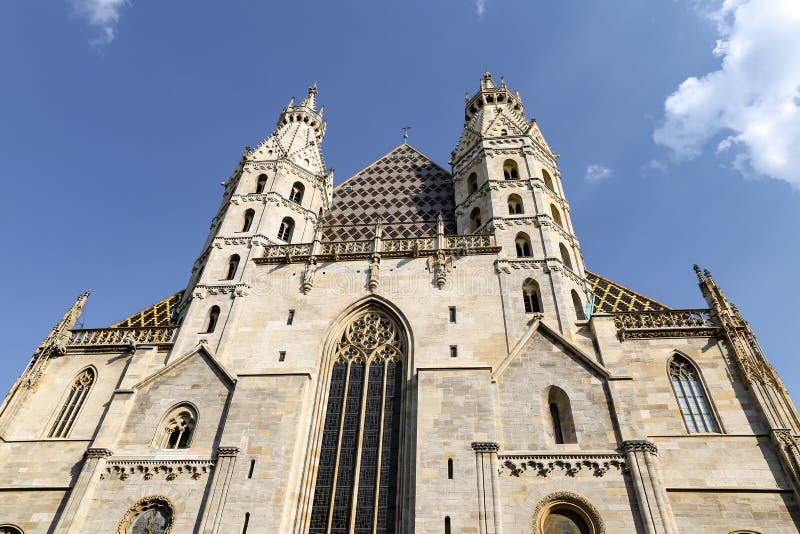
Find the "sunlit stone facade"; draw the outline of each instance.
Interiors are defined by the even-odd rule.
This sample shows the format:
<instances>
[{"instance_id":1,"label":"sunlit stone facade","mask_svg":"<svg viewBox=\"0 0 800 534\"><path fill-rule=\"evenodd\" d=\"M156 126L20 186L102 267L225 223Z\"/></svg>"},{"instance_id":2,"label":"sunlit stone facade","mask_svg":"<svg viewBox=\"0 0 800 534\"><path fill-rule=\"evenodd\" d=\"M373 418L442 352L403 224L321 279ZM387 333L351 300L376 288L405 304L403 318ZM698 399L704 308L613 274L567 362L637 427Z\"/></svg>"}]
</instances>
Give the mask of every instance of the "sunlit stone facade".
<instances>
[{"instance_id":1,"label":"sunlit stone facade","mask_svg":"<svg viewBox=\"0 0 800 534\"><path fill-rule=\"evenodd\" d=\"M0 533L435 533L787 533L799 531L800 420L785 388L760 349L752 331L707 271L695 270L708 309L676 310L586 270L564 191L569 185L536 122L525 119L521 97L486 73L476 94L467 97L463 132L446 169L404 143L336 187L320 150L326 128L313 86L302 103L289 102L270 137L245 151L225 187L222 203L185 290L110 327L96 330L73 329L89 294L81 296L35 352L30 365L7 395L0 412Z\"/></svg>"}]
</instances>

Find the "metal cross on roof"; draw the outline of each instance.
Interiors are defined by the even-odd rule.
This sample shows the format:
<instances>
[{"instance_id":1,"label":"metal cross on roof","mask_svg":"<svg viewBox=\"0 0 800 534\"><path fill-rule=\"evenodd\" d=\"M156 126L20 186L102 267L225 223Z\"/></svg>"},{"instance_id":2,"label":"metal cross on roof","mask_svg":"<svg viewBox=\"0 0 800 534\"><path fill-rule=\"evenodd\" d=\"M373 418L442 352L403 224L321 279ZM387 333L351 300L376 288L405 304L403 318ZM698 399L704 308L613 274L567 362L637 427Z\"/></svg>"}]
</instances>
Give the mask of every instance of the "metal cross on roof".
<instances>
[{"instance_id":1,"label":"metal cross on roof","mask_svg":"<svg viewBox=\"0 0 800 534\"><path fill-rule=\"evenodd\" d=\"M408 132L409 129L411 129L411 126L404 126L402 129L404 133L403 134L403 143L406 144L409 137Z\"/></svg>"}]
</instances>

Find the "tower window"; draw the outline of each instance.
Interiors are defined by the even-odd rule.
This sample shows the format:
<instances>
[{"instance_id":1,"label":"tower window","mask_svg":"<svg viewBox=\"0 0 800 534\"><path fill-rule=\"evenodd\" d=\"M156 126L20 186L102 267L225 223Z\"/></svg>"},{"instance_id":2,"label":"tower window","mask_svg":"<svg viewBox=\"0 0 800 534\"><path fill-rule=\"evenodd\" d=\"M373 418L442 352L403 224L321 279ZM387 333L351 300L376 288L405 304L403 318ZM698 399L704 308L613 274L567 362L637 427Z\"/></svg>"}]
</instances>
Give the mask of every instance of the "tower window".
<instances>
[{"instance_id":1,"label":"tower window","mask_svg":"<svg viewBox=\"0 0 800 534\"><path fill-rule=\"evenodd\" d=\"M230 257L226 276L225 280L233 280L237 272L240 260L240 256L237 254L235 254Z\"/></svg>"},{"instance_id":2,"label":"tower window","mask_svg":"<svg viewBox=\"0 0 800 534\"><path fill-rule=\"evenodd\" d=\"M218 320L220 312L220 307L215 305L210 308L208 316L206 326L204 333L213 333L216 327Z\"/></svg>"},{"instance_id":3,"label":"tower window","mask_svg":"<svg viewBox=\"0 0 800 534\"><path fill-rule=\"evenodd\" d=\"M453 473L454 467L453 460L452 458L448 458L447 465L447 478L452 480L453 478Z\"/></svg>"},{"instance_id":4,"label":"tower window","mask_svg":"<svg viewBox=\"0 0 800 534\"><path fill-rule=\"evenodd\" d=\"M158 432L156 436L154 445L159 448L172 449L184 449L189 447L192 439L197 420L197 412L191 405L184 403L172 409L163 419Z\"/></svg>"},{"instance_id":5,"label":"tower window","mask_svg":"<svg viewBox=\"0 0 800 534\"><path fill-rule=\"evenodd\" d=\"M517 257L532 257L532 249L530 239L528 235L523 232L517 234L515 240L515 244Z\"/></svg>"},{"instance_id":6,"label":"tower window","mask_svg":"<svg viewBox=\"0 0 800 534\"><path fill-rule=\"evenodd\" d=\"M548 408L551 427L554 443L558 444L569 443L577 443L577 439L572 414L570 399L564 390L556 386L549 386L548 391L547 400L546 404Z\"/></svg>"},{"instance_id":7,"label":"tower window","mask_svg":"<svg viewBox=\"0 0 800 534\"><path fill-rule=\"evenodd\" d=\"M305 188L303 184L299 182L295 182L292 187L289 198L290 201L300 204L302 200L304 193Z\"/></svg>"},{"instance_id":8,"label":"tower window","mask_svg":"<svg viewBox=\"0 0 800 534\"><path fill-rule=\"evenodd\" d=\"M450 354L451 358L456 358L458 355L458 350L456 345L451 345L450 348Z\"/></svg>"},{"instance_id":9,"label":"tower window","mask_svg":"<svg viewBox=\"0 0 800 534\"><path fill-rule=\"evenodd\" d=\"M504 178L507 180L514 180L519 179L518 165L515 160L509 159L504 162L503 167Z\"/></svg>"},{"instance_id":10,"label":"tower window","mask_svg":"<svg viewBox=\"0 0 800 534\"><path fill-rule=\"evenodd\" d=\"M559 211L556 207L556 206L552 204L550 205L551 215L555 223L562 227L563 227L563 225L561 217Z\"/></svg>"},{"instance_id":11,"label":"tower window","mask_svg":"<svg viewBox=\"0 0 800 534\"><path fill-rule=\"evenodd\" d=\"M284 362L286 357L286 351L279 351L279 362Z\"/></svg>"},{"instance_id":12,"label":"tower window","mask_svg":"<svg viewBox=\"0 0 800 534\"><path fill-rule=\"evenodd\" d=\"M570 255L566 247L563 243L559 243L559 248L561 256L562 261L566 267L572 270L573 266L570 257Z\"/></svg>"},{"instance_id":13,"label":"tower window","mask_svg":"<svg viewBox=\"0 0 800 534\"><path fill-rule=\"evenodd\" d=\"M585 312L579 295L576 290L572 290L571 293L572 298L577 320L586 320Z\"/></svg>"},{"instance_id":14,"label":"tower window","mask_svg":"<svg viewBox=\"0 0 800 534\"><path fill-rule=\"evenodd\" d=\"M444 530L445 534L451 534L451 520L449 516L446 516L444 520Z\"/></svg>"},{"instance_id":15,"label":"tower window","mask_svg":"<svg viewBox=\"0 0 800 534\"><path fill-rule=\"evenodd\" d=\"M246 534L247 532L250 518L250 514L248 511L246 514L245 512L245 517L242 532L242 534Z\"/></svg>"},{"instance_id":16,"label":"tower window","mask_svg":"<svg viewBox=\"0 0 800 534\"><path fill-rule=\"evenodd\" d=\"M287 243L291 241L292 236L295 224L293 219L289 217L285 217L281 222L277 236L281 240L287 242Z\"/></svg>"},{"instance_id":17,"label":"tower window","mask_svg":"<svg viewBox=\"0 0 800 534\"><path fill-rule=\"evenodd\" d=\"M522 198L517 194L513 194L508 197L508 206L509 214L513 215L516 214L520 214L524 213Z\"/></svg>"},{"instance_id":18,"label":"tower window","mask_svg":"<svg viewBox=\"0 0 800 534\"><path fill-rule=\"evenodd\" d=\"M480 208L476 207L472 211L470 215L470 230L473 232L477 231L482 225L481 212Z\"/></svg>"},{"instance_id":19,"label":"tower window","mask_svg":"<svg viewBox=\"0 0 800 534\"><path fill-rule=\"evenodd\" d=\"M267 176L264 174L262 174L258 176L255 193L263 193L265 189L267 181Z\"/></svg>"},{"instance_id":20,"label":"tower window","mask_svg":"<svg viewBox=\"0 0 800 534\"><path fill-rule=\"evenodd\" d=\"M685 423L689 433L712 432L719 432L718 426L711 412L699 372L689 360L676 353L669 362L669 376Z\"/></svg>"},{"instance_id":21,"label":"tower window","mask_svg":"<svg viewBox=\"0 0 800 534\"><path fill-rule=\"evenodd\" d=\"M77 416L81 410L95 380L95 371L90 367L80 372L72 382L66 398L48 434L49 438L64 438L68 436L75 423Z\"/></svg>"},{"instance_id":22,"label":"tower window","mask_svg":"<svg viewBox=\"0 0 800 534\"><path fill-rule=\"evenodd\" d=\"M247 479L252 479L256 461L255 459L251 459L249 467Z\"/></svg>"},{"instance_id":23,"label":"tower window","mask_svg":"<svg viewBox=\"0 0 800 534\"><path fill-rule=\"evenodd\" d=\"M452 323L456 323L457 315L456 307L454 306L450 306L449 309L449 322Z\"/></svg>"},{"instance_id":24,"label":"tower window","mask_svg":"<svg viewBox=\"0 0 800 534\"><path fill-rule=\"evenodd\" d=\"M468 192L468 196L478 191L478 180L477 173L473 172L469 176L467 181L468 187L467 186Z\"/></svg>"},{"instance_id":25,"label":"tower window","mask_svg":"<svg viewBox=\"0 0 800 534\"><path fill-rule=\"evenodd\" d=\"M539 298L539 292L537 283L531 279L527 279L523 285L523 296L524 308L526 313L541 313L542 307Z\"/></svg>"},{"instance_id":26,"label":"tower window","mask_svg":"<svg viewBox=\"0 0 800 534\"><path fill-rule=\"evenodd\" d=\"M244 214L243 226L242 227L242 232L246 232L250 230L254 218L255 212L253 209L247 209Z\"/></svg>"},{"instance_id":27,"label":"tower window","mask_svg":"<svg viewBox=\"0 0 800 534\"><path fill-rule=\"evenodd\" d=\"M555 191L553 181L550 175L547 171L543 169L542 171L543 177L546 187L552 191Z\"/></svg>"},{"instance_id":28,"label":"tower window","mask_svg":"<svg viewBox=\"0 0 800 534\"><path fill-rule=\"evenodd\" d=\"M295 310L294 309L290 309L288 313L286 325L292 325L295 314Z\"/></svg>"}]
</instances>

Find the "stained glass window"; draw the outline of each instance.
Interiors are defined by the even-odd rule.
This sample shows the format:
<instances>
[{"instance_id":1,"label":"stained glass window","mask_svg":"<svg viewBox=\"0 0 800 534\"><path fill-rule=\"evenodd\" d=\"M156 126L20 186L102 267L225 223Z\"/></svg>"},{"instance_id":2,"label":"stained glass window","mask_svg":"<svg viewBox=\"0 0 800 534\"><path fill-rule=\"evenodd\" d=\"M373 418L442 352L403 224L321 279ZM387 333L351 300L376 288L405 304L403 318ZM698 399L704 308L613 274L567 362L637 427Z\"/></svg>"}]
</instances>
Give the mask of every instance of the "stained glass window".
<instances>
[{"instance_id":1,"label":"stained glass window","mask_svg":"<svg viewBox=\"0 0 800 534\"><path fill-rule=\"evenodd\" d=\"M355 317L346 327L336 348L336 356L332 370L310 526L310 534L344 534L353 531L359 534L375 533L388 534L395 532L397 486L398 482L399 430L403 379L402 364L405 352L401 329L393 319L381 311L368 310Z\"/></svg>"},{"instance_id":2,"label":"stained glass window","mask_svg":"<svg viewBox=\"0 0 800 534\"><path fill-rule=\"evenodd\" d=\"M669 366L669 375L681 412L689 433L710 432L719 432L718 427L711 412L705 393L700 380L698 371L688 359L676 354L671 360Z\"/></svg>"}]
</instances>

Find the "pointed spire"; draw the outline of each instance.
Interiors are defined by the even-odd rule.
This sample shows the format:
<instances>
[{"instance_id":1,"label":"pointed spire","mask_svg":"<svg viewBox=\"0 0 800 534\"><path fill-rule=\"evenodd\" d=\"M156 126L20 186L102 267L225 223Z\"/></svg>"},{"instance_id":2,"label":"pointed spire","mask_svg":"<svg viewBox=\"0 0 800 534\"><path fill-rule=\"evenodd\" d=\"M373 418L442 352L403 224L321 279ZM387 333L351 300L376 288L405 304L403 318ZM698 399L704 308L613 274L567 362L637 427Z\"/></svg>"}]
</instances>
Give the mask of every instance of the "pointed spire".
<instances>
[{"instance_id":1,"label":"pointed spire","mask_svg":"<svg viewBox=\"0 0 800 534\"><path fill-rule=\"evenodd\" d=\"M290 108L294 107L295 98L296 97L292 96L287 106L287 109Z\"/></svg>"},{"instance_id":2,"label":"pointed spire","mask_svg":"<svg viewBox=\"0 0 800 534\"><path fill-rule=\"evenodd\" d=\"M491 73L487 71L483 75L480 86L481 86L481 90L496 88L496 86L493 81Z\"/></svg>"},{"instance_id":3,"label":"pointed spire","mask_svg":"<svg viewBox=\"0 0 800 534\"><path fill-rule=\"evenodd\" d=\"M309 89L306 97L301 104L301 105L309 108L316 111L316 102L317 86L316 81Z\"/></svg>"},{"instance_id":4,"label":"pointed spire","mask_svg":"<svg viewBox=\"0 0 800 534\"><path fill-rule=\"evenodd\" d=\"M54 326L49 334L42 342L36 352L36 354L42 354L50 351L55 348L58 349L65 347L70 335L69 331L73 328L81 314L85 304L92 290L88 290L76 298L75 302L67 311L58 324Z\"/></svg>"}]
</instances>

